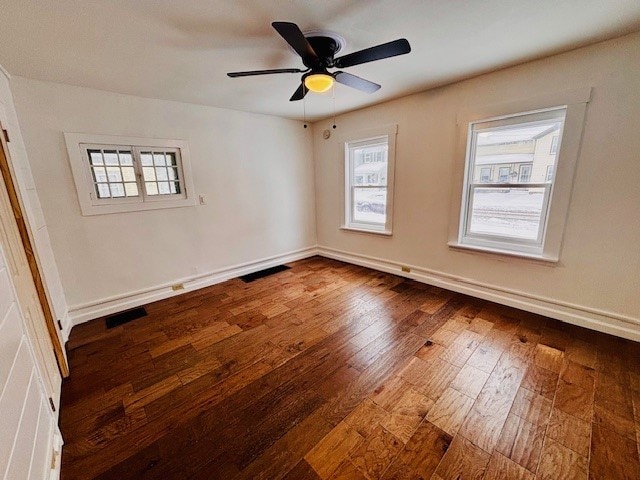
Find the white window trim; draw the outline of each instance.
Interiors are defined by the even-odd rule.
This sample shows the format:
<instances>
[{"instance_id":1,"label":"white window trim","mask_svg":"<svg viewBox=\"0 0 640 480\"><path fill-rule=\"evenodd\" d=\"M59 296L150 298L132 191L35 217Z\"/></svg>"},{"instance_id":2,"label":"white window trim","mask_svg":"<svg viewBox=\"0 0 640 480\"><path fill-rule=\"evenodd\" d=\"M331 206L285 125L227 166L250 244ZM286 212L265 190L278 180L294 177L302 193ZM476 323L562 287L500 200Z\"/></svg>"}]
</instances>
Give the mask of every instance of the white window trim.
<instances>
[{"instance_id":1,"label":"white window trim","mask_svg":"<svg viewBox=\"0 0 640 480\"><path fill-rule=\"evenodd\" d=\"M458 139L451 207L448 245L452 248L531 259L554 263L559 262L575 172L580 150L587 105L591 96L591 86L580 89L551 93L545 95L488 106L458 114ZM468 245L461 242L464 227L463 204L466 200L465 186L469 133L470 124L474 122L503 119L517 115L554 109L559 107L566 107L566 113L561 147L556 162L554 182L550 206L546 222L546 230L542 247L535 249L518 251L504 248L501 244Z\"/></svg>"},{"instance_id":2,"label":"white window trim","mask_svg":"<svg viewBox=\"0 0 640 480\"><path fill-rule=\"evenodd\" d=\"M394 179L397 124L383 126L359 131L341 137L338 143L340 147L340 160L343 164L342 191L343 225L339 229L350 231L390 236L392 235L394 196ZM350 173L349 168L349 145L387 136L388 151L387 156L387 196L386 221L384 226L362 223L350 222L351 217L350 206L351 208L350 194L348 181Z\"/></svg>"},{"instance_id":3,"label":"white window trim","mask_svg":"<svg viewBox=\"0 0 640 480\"><path fill-rule=\"evenodd\" d=\"M181 207L196 205L188 144L183 140L161 139L73 133L65 132L64 134L75 185L82 215L86 216ZM132 151L147 148L154 148L175 149L179 150L181 169L183 177L183 194L167 197L150 198L144 194L144 188L139 186L142 190L139 197L119 198L103 202L94 200L94 189L89 166L83 149L88 145L112 145L117 147L130 146Z\"/></svg>"}]
</instances>

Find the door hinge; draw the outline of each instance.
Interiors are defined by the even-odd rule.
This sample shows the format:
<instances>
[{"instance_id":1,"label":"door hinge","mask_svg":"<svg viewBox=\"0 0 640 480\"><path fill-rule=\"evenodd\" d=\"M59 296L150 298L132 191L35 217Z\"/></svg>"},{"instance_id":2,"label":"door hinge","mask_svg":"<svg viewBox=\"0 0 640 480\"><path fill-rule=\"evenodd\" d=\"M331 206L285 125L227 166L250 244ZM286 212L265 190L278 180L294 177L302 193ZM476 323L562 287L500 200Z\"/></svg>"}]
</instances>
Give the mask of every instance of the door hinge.
<instances>
[{"instance_id":1,"label":"door hinge","mask_svg":"<svg viewBox=\"0 0 640 480\"><path fill-rule=\"evenodd\" d=\"M7 130L3 128L2 131L6 142L8 143L10 142L10 138Z\"/></svg>"},{"instance_id":2,"label":"door hinge","mask_svg":"<svg viewBox=\"0 0 640 480\"><path fill-rule=\"evenodd\" d=\"M53 412L57 411L56 410L55 405L52 398L50 397L48 397L49 402Z\"/></svg>"},{"instance_id":3,"label":"door hinge","mask_svg":"<svg viewBox=\"0 0 640 480\"><path fill-rule=\"evenodd\" d=\"M62 332L63 328L62 324L60 320L57 320L57 323L60 331L61 330Z\"/></svg>"}]
</instances>

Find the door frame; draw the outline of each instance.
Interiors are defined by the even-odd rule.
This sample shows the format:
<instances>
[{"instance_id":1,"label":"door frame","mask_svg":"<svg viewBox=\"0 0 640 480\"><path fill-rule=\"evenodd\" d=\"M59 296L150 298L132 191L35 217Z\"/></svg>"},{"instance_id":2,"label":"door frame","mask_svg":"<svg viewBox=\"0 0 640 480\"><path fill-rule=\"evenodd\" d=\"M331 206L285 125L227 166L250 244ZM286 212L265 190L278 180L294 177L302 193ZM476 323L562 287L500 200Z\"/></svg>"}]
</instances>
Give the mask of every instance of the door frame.
<instances>
[{"instance_id":1,"label":"door frame","mask_svg":"<svg viewBox=\"0 0 640 480\"><path fill-rule=\"evenodd\" d=\"M47 295L43 278L39 267L28 226L26 222L17 188L14 179L8 146L9 136L3 125L0 123L0 171L6 188L16 224L18 228L23 249L25 253L40 305L43 312L46 326L61 376L65 378L69 376L69 368L57 330L52 308Z\"/></svg>"}]
</instances>

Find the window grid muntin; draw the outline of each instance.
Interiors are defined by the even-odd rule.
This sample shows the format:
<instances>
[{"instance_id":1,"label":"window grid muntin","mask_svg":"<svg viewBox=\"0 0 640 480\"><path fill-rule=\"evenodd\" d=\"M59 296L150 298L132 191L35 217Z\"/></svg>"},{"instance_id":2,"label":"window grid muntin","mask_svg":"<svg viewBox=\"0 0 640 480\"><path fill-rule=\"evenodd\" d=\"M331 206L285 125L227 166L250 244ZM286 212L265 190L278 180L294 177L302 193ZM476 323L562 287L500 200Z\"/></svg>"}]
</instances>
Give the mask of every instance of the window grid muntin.
<instances>
[{"instance_id":1,"label":"window grid muntin","mask_svg":"<svg viewBox=\"0 0 640 480\"><path fill-rule=\"evenodd\" d=\"M469 136L465 169L465 186L462 205L463 211L459 242L463 244L471 238L473 245L492 248L511 248L515 251L528 251L532 248L536 251L543 246L550 209L550 202L555 178L549 181L545 176L545 183L499 183L491 184L472 181L476 162L477 143L478 133L489 131L506 130L519 125L530 125L547 123L552 120L560 121L559 132L553 137L556 141L555 157L553 168L557 163L567 112L567 106L561 106L534 112L525 112L482 121L470 122L469 127ZM529 241L513 237L473 233L469 232L473 210L473 190L478 187L483 188L521 189L536 188L544 188L544 197L538 229L538 237L536 241ZM523 120L531 117L530 121Z\"/></svg>"},{"instance_id":2,"label":"window grid muntin","mask_svg":"<svg viewBox=\"0 0 640 480\"><path fill-rule=\"evenodd\" d=\"M187 199L187 195L180 148L163 147L130 146L110 144L99 144L79 143L85 163L90 182L92 186L91 195L93 202L97 205L107 203L132 203L161 201L173 198ZM154 195L147 195L140 157L140 151L161 152L163 156L169 154L171 161L171 165L163 165L168 176L177 176L177 178L166 180L169 182L179 184L173 188L180 193L172 193L169 186L169 193ZM112 184L122 184L124 195L118 196L112 196ZM105 181L99 181L95 172L95 168L103 168L106 176ZM106 168L118 168L118 173L111 169L111 174L118 176L124 181L110 180ZM115 162L112 156L108 163L103 152L115 152ZM100 153L100 162L93 163L91 153ZM119 159L126 154L129 158L123 161ZM101 196L108 191L109 196ZM172 169L171 174L165 169ZM123 193L116 189L116 194ZM133 180L129 180L133 174ZM99 189L102 188L102 195ZM137 191L137 195L132 194Z\"/></svg>"}]
</instances>

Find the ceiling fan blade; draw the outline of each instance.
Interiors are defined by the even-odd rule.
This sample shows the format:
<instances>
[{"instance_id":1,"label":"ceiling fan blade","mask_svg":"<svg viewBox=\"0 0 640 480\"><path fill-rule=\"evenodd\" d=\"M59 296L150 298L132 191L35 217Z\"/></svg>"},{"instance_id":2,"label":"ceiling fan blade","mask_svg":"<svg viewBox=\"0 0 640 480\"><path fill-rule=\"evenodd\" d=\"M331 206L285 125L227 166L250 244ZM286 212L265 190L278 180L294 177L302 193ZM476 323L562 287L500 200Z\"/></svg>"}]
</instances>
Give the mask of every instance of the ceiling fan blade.
<instances>
[{"instance_id":1,"label":"ceiling fan blade","mask_svg":"<svg viewBox=\"0 0 640 480\"><path fill-rule=\"evenodd\" d=\"M305 87L304 83L301 83L297 90L294 93L290 99L290 101L295 101L302 100L308 91L309 90Z\"/></svg>"},{"instance_id":2,"label":"ceiling fan blade","mask_svg":"<svg viewBox=\"0 0 640 480\"><path fill-rule=\"evenodd\" d=\"M380 85L375 83L351 74L344 72L337 72L333 74L336 81L347 86L363 91L367 93L372 93L376 91L382 87Z\"/></svg>"},{"instance_id":3,"label":"ceiling fan blade","mask_svg":"<svg viewBox=\"0 0 640 480\"><path fill-rule=\"evenodd\" d=\"M279 33L304 60L307 59L317 60L318 58L316 53L311 46L300 29L295 23L287 22L273 22L272 25L275 30Z\"/></svg>"},{"instance_id":4,"label":"ceiling fan blade","mask_svg":"<svg viewBox=\"0 0 640 480\"><path fill-rule=\"evenodd\" d=\"M305 70L290 68L292 69L281 69L263 70L251 71L235 72L231 72L227 73L228 76L233 78L240 77L251 76L272 74L287 73L303 73Z\"/></svg>"},{"instance_id":5,"label":"ceiling fan blade","mask_svg":"<svg viewBox=\"0 0 640 480\"><path fill-rule=\"evenodd\" d=\"M409 53L411 49L409 42L403 38L383 44L358 51L335 59L335 66L339 68L344 68L369 62L392 57Z\"/></svg>"}]
</instances>

